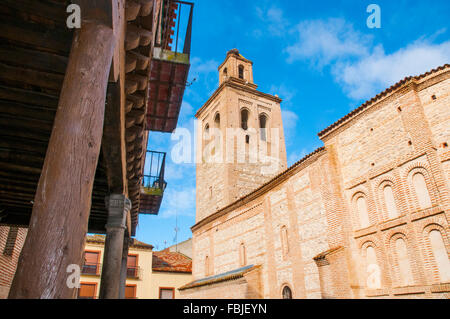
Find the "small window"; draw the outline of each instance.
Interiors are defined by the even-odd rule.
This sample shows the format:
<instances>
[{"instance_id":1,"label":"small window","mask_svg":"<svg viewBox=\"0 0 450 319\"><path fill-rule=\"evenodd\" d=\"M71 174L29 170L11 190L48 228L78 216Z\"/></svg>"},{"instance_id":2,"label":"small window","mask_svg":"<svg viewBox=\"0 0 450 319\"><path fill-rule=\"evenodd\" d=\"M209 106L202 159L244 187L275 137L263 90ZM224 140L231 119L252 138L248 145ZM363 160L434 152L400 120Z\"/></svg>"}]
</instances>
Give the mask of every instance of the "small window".
<instances>
[{"instance_id":1,"label":"small window","mask_svg":"<svg viewBox=\"0 0 450 319\"><path fill-rule=\"evenodd\" d=\"M267 141L267 117L263 114L259 116L260 132L260 137L262 141Z\"/></svg>"},{"instance_id":2,"label":"small window","mask_svg":"<svg viewBox=\"0 0 450 319\"><path fill-rule=\"evenodd\" d=\"M421 173L415 173L412 178L413 184L419 203L420 209L424 209L428 208L432 206L431 198L430 198L425 178L423 174Z\"/></svg>"},{"instance_id":3,"label":"small window","mask_svg":"<svg viewBox=\"0 0 450 319\"><path fill-rule=\"evenodd\" d=\"M288 256L289 252L289 247L288 236L287 227L285 226L284 225L281 229L281 235L282 249L283 257L285 258Z\"/></svg>"},{"instance_id":4,"label":"small window","mask_svg":"<svg viewBox=\"0 0 450 319\"><path fill-rule=\"evenodd\" d=\"M220 115L221 114L217 113L214 120L215 128L220 129Z\"/></svg>"},{"instance_id":5,"label":"small window","mask_svg":"<svg viewBox=\"0 0 450 319\"><path fill-rule=\"evenodd\" d=\"M223 73L226 77L228 73L227 71L227 68L225 68L223 72Z\"/></svg>"},{"instance_id":6,"label":"small window","mask_svg":"<svg viewBox=\"0 0 450 319\"><path fill-rule=\"evenodd\" d=\"M78 299L95 299L96 297L96 291L97 285L94 283L80 283L80 287L78 291Z\"/></svg>"},{"instance_id":7,"label":"small window","mask_svg":"<svg viewBox=\"0 0 450 319\"><path fill-rule=\"evenodd\" d=\"M128 255L127 262L127 278L138 278L138 256L136 255Z\"/></svg>"},{"instance_id":8,"label":"small window","mask_svg":"<svg viewBox=\"0 0 450 319\"><path fill-rule=\"evenodd\" d=\"M84 256L84 262L82 270L82 274L89 275L99 275L100 270L99 266L100 266L99 262L100 258L100 254L99 252L85 251Z\"/></svg>"},{"instance_id":9,"label":"small window","mask_svg":"<svg viewBox=\"0 0 450 319\"><path fill-rule=\"evenodd\" d=\"M282 299L292 299L292 293L291 289L287 286L285 286L282 291Z\"/></svg>"},{"instance_id":10,"label":"small window","mask_svg":"<svg viewBox=\"0 0 450 319\"><path fill-rule=\"evenodd\" d=\"M242 243L240 245L240 266L246 266L247 262L246 257L246 250L245 245L246 244Z\"/></svg>"},{"instance_id":11,"label":"small window","mask_svg":"<svg viewBox=\"0 0 450 319\"><path fill-rule=\"evenodd\" d=\"M241 127L243 130L247 130L248 128L249 111L245 109L242 109L241 112Z\"/></svg>"},{"instance_id":12,"label":"small window","mask_svg":"<svg viewBox=\"0 0 450 319\"><path fill-rule=\"evenodd\" d=\"M210 128L209 124L206 124L204 132L204 140L209 140L210 138Z\"/></svg>"},{"instance_id":13,"label":"small window","mask_svg":"<svg viewBox=\"0 0 450 319\"><path fill-rule=\"evenodd\" d=\"M209 276L210 274L210 267L209 256L206 256L205 259L205 276Z\"/></svg>"},{"instance_id":14,"label":"small window","mask_svg":"<svg viewBox=\"0 0 450 319\"><path fill-rule=\"evenodd\" d=\"M239 65L239 77L240 79L244 79L244 67L243 65Z\"/></svg>"},{"instance_id":15,"label":"small window","mask_svg":"<svg viewBox=\"0 0 450 319\"><path fill-rule=\"evenodd\" d=\"M175 289L173 288L159 288L159 299L175 299Z\"/></svg>"},{"instance_id":16,"label":"small window","mask_svg":"<svg viewBox=\"0 0 450 319\"><path fill-rule=\"evenodd\" d=\"M136 285L126 285L125 290L125 299L136 299Z\"/></svg>"}]
</instances>

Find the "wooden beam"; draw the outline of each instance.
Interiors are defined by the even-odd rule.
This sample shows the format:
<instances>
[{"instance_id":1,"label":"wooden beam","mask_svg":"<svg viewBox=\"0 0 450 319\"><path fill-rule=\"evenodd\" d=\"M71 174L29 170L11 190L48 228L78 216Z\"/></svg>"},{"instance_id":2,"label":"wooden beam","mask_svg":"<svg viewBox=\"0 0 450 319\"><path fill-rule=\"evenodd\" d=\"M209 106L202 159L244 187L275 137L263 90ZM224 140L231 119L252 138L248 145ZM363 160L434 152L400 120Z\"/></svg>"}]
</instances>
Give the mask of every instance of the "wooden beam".
<instances>
[{"instance_id":1,"label":"wooden beam","mask_svg":"<svg viewBox=\"0 0 450 319\"><path fill-rule=\"evenodd\" d=\"M44 88L53 90L58 91L60 90L63 82L63 76L59 74L51 73L29 69L21 67L7 65L3 63L0 63L0 79L4 82L18 84L20 85L25 84Z\"/></svg>"},{"instance_id":2,"label":"wooden beam","mask_svg":"<svg viewBox=\"0 0 450 319\"><path fill-rule=\"evenodd\" d=\"M0 85L0 99L11 101L15 101L19 103L23 103L28 105L32 105L56 110L58 103L58 97L51 95L23 89L7 86Z\"/></svg>"},{"instance_id":3,"label":"wooden beam","mask_svg":"<svg viewBox=\"0 0 450 319\"><path fill-rule=\"evenodd\" d=\"M110 193L127 195L126 162L125 123L125 108L126 103L125 86L125 64L126 54L124 46L125 33L126 29L125 8L125 1L119 0L118 5L117 35L119 38L119 44L116 49L114 55L118 63L116 66L118 73L117 82L108 84L107 103L105 113L105 122L102 141L102 150L103 158L106 169L107 179Z\"/></svg>"},{"instance_id":4,"label":"wooden beam","mask_svg":"<svg viewBox=\"0 0 450 319\"><path fill-rule=\"evenodd\" d=\"M6 39L12 43L17 43L37 48L38 49L60 54L66 54L70 51L70 47L72 31L66 28L55 28L51 29L47 26L36 23L29 22L10 17L2 16L0 18L0 38ZM65 17L67 15L63 13Z\"/></svg>"},{"instance_id":5,"label":"wooden beam","mask_svg":"<svg viewBox=\"0 0 450 319\"><path fill-rule=\"evenodd\" d=\"M47 52L27 49L15 46L2 44L0 47L0 61L6 64L20 66L25 68L55 73L64 74L67 66L67 57Z\"/></svg>"},{"instance_id":6,"label":"wooden beam","mask_svg":"<svg viewBox=\"0 0 450 319\"><path fill-rule=\"evenodd\" d=\"M43 168L36 193L28 234L20 256L16 273L8 298L34 298L38 299L75 298L76 290L67 286L67 269L69 265L82 263L82 256L91 205L91 197L100 149L104 116L107 83L114 50L117 40L114 36L113 28L106 26L104 21L83 21L82 28L75 32L65 77L59 101L58 109ZM104 10L116 10L117 2L112 0L104 4L110 6ZM91 9L87 6L81 9L85 13Z\"/></svg>"}]
</instances>

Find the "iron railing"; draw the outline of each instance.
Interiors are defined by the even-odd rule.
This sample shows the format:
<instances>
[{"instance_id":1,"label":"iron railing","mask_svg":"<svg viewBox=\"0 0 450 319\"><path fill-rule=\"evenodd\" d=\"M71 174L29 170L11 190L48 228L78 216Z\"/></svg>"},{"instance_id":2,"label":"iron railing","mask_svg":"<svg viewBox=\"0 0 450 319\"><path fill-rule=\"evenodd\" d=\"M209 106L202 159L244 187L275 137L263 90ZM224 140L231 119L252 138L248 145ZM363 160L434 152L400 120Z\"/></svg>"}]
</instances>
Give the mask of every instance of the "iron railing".
<instances>
[{"instance_id":1,"label":"iron railing","mask_svg":"<svg viewBox=\"0 0 450 319\"><path fill-rule=\"evenodd\" d=\"M101 273L102 264L98 263L84 263L82 267L81 272L82 275L99 276Z\"/></svg>"},{"instance_id":2,"label":"iron railing","mask_svg":"<svg viewBox=\"0 0 450 319\"><path fill-rule=\"evenodd\" d=\"M153 195L162 196L167 185L167 183L164 179L165 168L166 154L165 152L147 151L146 160L146 164L144 168L144 174L142 182L142 185L146 194Z\"/></svg>"},{"instance_id":3,"label":"iron railing","mask_svg":"<svg viewBox=\"0 0 450 319\"><path fill-rule=\"evenodd\" d=\"M166 0L162 6L158 16L158 20L159 22L156 31L157 36L155 46L167 50L177 53L181 53L190 55L191 47L192 27L194 3L184 1L172 0ZM183 14L186 9L190 10L186 23L183 19ZM180 28L185 29L184 38L182 35L182 29L180 32ZM173 48L173 43L175 40L175 48ZM183 49L181 52L181 44L183 44ZM174 40L170 37L174 35Z\"/></svg>"},{"instance_id":4,"label":"iron railing","mask_svg":"<svg viewBox=\"0 0 450 319\"><path fill-rule=\"evenodd\" d=\"M132 279L137 279L141 278L141 268L136 266L137 267L128 267L127 270L127 278Z\"/></svg>"}]
</instances>

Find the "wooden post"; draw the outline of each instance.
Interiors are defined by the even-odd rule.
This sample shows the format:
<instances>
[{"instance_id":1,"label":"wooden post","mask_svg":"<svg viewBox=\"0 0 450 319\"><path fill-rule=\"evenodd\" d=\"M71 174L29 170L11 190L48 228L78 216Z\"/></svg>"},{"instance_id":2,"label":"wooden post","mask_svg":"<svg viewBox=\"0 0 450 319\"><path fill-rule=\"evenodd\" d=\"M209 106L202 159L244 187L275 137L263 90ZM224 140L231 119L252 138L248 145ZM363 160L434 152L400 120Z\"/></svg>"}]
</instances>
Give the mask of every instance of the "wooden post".
<instances>
[{"instance_id":1,"label":"wooden post","mask_svg":"<svg viewBox=\"0 0 450 319\"><path fill-rule=\"evenodd\" d=\"M125 236L122 256L122 260L120 276L119 297L119 299L125 299L125 291L127 275L127 271L128 267L127 268L128 257L129 247L131 239L126 236Z\"/></svg>"},{"instance_id":2,"label":"wooden post","mask_svg":"<svg viewBox=\"0 0 450 319\"><path fill-rule=\"evenodd\" d=\"M106 227L107 233L105 243L100 289L100 299L119 299L119 294L121 269L122 265L123 249L127 221L127 217L131 208L131 201L121 194L115 194L107 197L106 200L106 205L108 209L108 221Z\"/></svg>"},{"instance_id":3,"label":"wooden post","mask_svg":"<svg viewBox=\"0 0 450 319\"><path fill-rule=\"evenodd\" d=\"M91 203L91 196L102 136L107 83L116 41L112 27L93 21L84 23L82 28L75 32L68 64L64 80L54 124L36 194L27 237L10 291L9 298L75 298L76 288L69 288L67 284L68 278L67 267L72 264L81 265Z\"/></svg>"}]
</instances>

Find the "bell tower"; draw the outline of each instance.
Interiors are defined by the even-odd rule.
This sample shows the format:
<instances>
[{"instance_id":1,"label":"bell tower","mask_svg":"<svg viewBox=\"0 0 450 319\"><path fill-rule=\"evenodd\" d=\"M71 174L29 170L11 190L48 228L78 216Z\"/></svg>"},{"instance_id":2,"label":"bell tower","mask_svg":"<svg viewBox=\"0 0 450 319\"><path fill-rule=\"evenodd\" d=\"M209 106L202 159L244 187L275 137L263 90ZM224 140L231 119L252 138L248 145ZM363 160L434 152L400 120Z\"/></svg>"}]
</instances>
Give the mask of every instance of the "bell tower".
<instances>
[{"instance_id":1,"label":"bell tower","mask_svg":"<svg viewBox=\"0 0 450 319\"><path fill-rule=\"evenodd\" d=\"M199 110L196 115L198 136L196 153L197 157L196 176L196 223L200 221L253 191L287 168L285 144L280 105L281 101L279 97L258 91L253 79L253 62L243 57L236 48L228 52L225 61L218 67L219 77L219 87Z\"/></svg>"}]
</instances>

